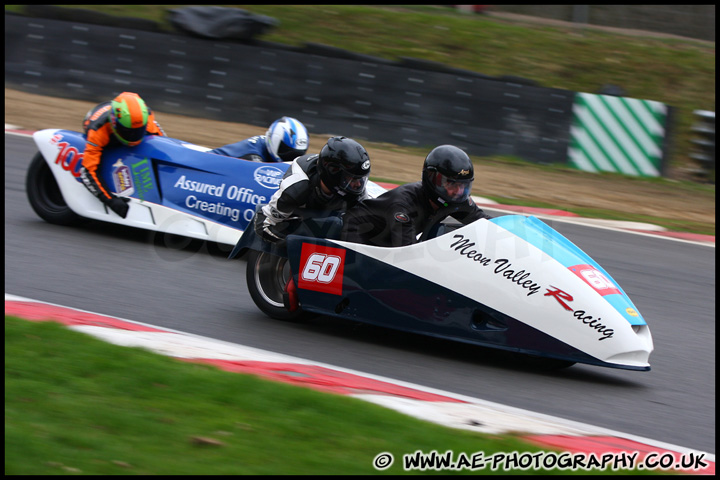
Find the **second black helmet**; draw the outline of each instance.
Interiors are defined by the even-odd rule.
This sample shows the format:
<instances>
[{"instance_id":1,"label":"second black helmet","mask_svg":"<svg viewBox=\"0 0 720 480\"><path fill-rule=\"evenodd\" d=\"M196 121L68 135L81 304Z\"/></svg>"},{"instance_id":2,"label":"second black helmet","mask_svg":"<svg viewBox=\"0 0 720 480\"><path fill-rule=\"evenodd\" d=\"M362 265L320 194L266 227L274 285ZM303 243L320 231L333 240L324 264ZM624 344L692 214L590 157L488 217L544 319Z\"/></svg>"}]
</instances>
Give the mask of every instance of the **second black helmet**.
<instances>
[{"instance_id":1,"label":"second black helmet","mask_svg":"<svg viewBox=\"0 0 720 480\"><path fill-rule=\"evenodd\" d=\"M341 136L331 137L321 150L318 161L318 170L322 181L329 189L338 194L343 195L347 194L358 195L363 194L370 172L370 158L364 147L354 140Z\"/></svg>"},{"instance_id":2,"label":"second black helmet","mask_svg":"<svg viewBox=\"0 0 720 480\"><path fill-rule=\"evenodd\" d=\"M457 204L466 201L470 194L474 177L474 170L472 162L468 155L458 147L451 145L441 145L432 150L427 156L423 165L422 180L423 186L430 199L441 204Z\"/></svg>"}]
</instances>

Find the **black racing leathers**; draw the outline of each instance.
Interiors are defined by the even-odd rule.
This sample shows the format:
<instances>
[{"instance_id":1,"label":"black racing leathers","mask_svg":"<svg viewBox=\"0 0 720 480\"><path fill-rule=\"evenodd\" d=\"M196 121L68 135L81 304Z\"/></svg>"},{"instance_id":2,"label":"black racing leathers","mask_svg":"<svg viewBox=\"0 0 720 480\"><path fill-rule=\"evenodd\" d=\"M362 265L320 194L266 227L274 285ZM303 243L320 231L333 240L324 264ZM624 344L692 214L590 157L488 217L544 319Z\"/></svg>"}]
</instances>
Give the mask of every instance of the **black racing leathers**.
<instances>
[{"instance_id":1,"label":"black racing leathers","mask_svg":"<svg viewBox=\"0 0 720 480\"><path fill-rule=\"evenodd\" d=\"M317 168L318 154L306 154L295 159L283 177L278 190L271 198L268 204L263 206L255 220L255 231L268 241L276 242L284 239L292 225L291 220L298 216L322 217L340 214L368 195L364 192L361 196L326 194L322 191L320 175Z\"/></svg>"},{"instance_id":2,"label":"black racing leathers","mask_svg":"<svg viewBox=\"0 0 720 480\"><path fill-rule=\"evenodd\" d=\"M423 188L421 181L400 186L386 192L376 198L364 200L345 213L342 240L378 246L395 247L417 243L418 239L425 231L430 229L438 222L449 216L465 224L484 218L492 218L476 205L471 198L460 204L452 204L435 209Z\"/></svg>"}]
</instances>

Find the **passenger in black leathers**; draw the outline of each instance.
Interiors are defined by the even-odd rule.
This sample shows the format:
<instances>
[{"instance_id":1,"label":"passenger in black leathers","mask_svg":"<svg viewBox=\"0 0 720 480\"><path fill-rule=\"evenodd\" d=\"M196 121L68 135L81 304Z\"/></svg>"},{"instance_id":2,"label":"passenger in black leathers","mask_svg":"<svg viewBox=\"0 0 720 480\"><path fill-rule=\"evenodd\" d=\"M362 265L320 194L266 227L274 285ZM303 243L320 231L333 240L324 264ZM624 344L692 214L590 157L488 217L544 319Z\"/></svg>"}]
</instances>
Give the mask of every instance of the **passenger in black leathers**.
<instances>
[{"instance_id":1,"label":"passenger in black leathers","mask_svg":"<svg viewBox=\"0 0 720 480\"><path fill-rule=\"evenodd\" d=\"M356 141L345 137L340 136L330 138L319 154L306 154L295 159L283 177L278 190L256 215L254 226L255 232L265 240L273 243L282 242L297 224L292 221L299 211L310 212L313 217L319 217L340 214L367 196L366 187L370 171L370 160L367 151Z\"/></svg>"},{"instance_id":2,"label":"passenger in black leathers","mask_svg":"<svg viewBox=\"0 0 720 480\"><path fill-rule=\"evenodd\" d=\"M427 156L423 166L422 181L403 185L388 191L373 199L366 199L347 211L344 216L344 223L341 239L348 241L386 247L396 247L416 243L420 237L439 222L449 216L465 224L484 218L492 218L476 205L470 196L474 174L473 164L468 155L460 148L450 145L443 145L435 148Z\"/></svg>"}]
</instances>

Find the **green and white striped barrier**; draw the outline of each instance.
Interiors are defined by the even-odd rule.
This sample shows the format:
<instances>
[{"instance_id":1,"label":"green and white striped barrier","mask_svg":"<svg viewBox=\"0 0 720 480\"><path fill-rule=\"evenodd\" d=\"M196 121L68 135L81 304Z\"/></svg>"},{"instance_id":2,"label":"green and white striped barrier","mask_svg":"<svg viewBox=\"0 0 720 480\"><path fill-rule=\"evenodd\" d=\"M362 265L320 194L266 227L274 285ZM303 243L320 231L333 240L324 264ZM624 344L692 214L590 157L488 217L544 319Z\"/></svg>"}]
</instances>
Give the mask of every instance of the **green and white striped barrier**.
<instances>
[{"instance_id":1,"label":"green and white striped barrier","mask_svg":"<svg viewBox=\"0 0 720 480\"><path fill-rule=\"evenodd\" d=\"M613 96L582 93L577 93L573 107L573 117L569 150L569 165L582 170L592 172L615 172L629 175L656 177L662 175L663 145L666 133L665 127L668 116L668 107L661 102Z\"/></svg>"}]
</instances>

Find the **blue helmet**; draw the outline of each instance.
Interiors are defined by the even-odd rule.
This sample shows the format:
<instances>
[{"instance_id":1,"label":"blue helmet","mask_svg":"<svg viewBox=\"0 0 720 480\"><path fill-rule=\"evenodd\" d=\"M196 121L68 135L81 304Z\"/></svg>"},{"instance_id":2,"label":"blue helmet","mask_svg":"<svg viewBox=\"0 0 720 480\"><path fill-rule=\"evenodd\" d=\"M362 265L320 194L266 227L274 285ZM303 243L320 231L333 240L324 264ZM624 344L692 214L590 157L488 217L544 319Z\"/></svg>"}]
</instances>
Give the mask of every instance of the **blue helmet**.
<instances>
[{"instance_id":1,"label":"blue helmet","mask_svg":"<svg viewBox=\"0 0 720 480\"><path fill-rule=\"evenodd\" d=\"M266 136L267 149L274 161L278 162L291 161L307 152L309 144L308 132L303 124L294 118L288 117L283 117L274 122L267 131Z\"/></svg>"}]
</instances>

